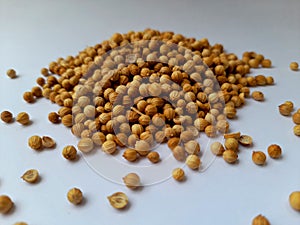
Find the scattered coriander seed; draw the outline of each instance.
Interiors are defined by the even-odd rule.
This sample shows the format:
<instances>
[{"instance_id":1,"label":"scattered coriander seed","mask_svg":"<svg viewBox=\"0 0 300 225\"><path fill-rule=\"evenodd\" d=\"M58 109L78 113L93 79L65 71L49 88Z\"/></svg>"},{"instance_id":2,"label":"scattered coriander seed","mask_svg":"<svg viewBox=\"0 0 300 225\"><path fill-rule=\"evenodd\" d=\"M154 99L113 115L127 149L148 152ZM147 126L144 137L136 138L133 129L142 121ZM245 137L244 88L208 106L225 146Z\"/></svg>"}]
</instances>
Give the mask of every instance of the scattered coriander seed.
<instances>
[{"instance_id":1,"label":"scattered coriander seed","mask_svg":"<svg viewBox=\"0 0 300 225\"><path fill-rule=\"evenodd\" d=\"M16 121L21 124L23 125L27 125L30 121L29 115L25 112L22 112L18 114L16 118Z\"/></svg>"},{"instance_id":2,"label":"scattered coriander seed","mask_svg":"<svg viewBox=\"0 0 300 225\"><path fill-rule=\"evenodd\" d=\"M83 199L83 194L81 190L77 188L73 188L69 190L67 194L67 198L71 204L77 205L81 203Z\"/></svg>"},{"instance_id":3,"label":"scattered coriander seed","mask_svg":"<svg viewBox=\"0 0 300 225\"><path fill-rule=\"evenodd\" d=\"M213 142L210 147L211 152L215 155L219 156L222 155L225 150L223 146L220 142Z\"/></svg>"},{"instance_id":4,"label":"scattered coriander seed","mask_svg":"<svg viewBox=\"0 0 300 225\"><path fill-rule=\"evenodd\" d=\"M187 155L186 161L187 162L185 162L188 167L194 170L200 169L199 168L201 164L201 161L199 157L200 156L194 155L193 154L188 156Z\"/></svg>"},{"instance_id":5,"label":"scattered coriander seed","mask_svg":"<svg viewBox=\"0 0 300 225\"><path fill-rule=\"evenodd\" d=\"M232 150L225 150L223 153L223 158L227 163L231 163L232 164L236 162L238 158L238 153L237 155L236 151Z\"/></svg>"},{"instance_id":6,"label":"scattered coriander seed","mask_svg":"<svg viewBox=\"0 0 300 225\"><path fill-rule=\"evenodd\" d=\"M297 125L300 125L300 113L297 112L293 114L292 118L293 122Z\"/></svg>"},{"instance_id":7,"label":"scattered coriander seed","mask_svg":"<svg viewBox=\"0 0 300 225\"><path fill-rule=\"evenodd\" d=\"M193 140L191 140L189 141L184 144L184 148L187 153L189 154L193 154L198 155L200 152L200 145L197 141Z\"/></svg>"},{"instance_id":8,"label":"scattered coriander seed","mask_svg":"<svg viewBox=\"0 0 300 225\"><path fill-rule=\"evenodd\" d=\"M105 141L102 145L102 149L105 153L110 154L114 154L117 149L117 146L115 142L111 140L109 140Z\"/></svg>"},{"instance_id":9,"label":"scattered coriander seed","mask_svg":"<svg viewBox=\"0 0 300 225\"><path fill-rule=\"evenodd\" d=\"M48 120L52 123L56 124L60 123L60 117L56 112L52 112L48 114Z\"/></svg>"},{"instance_id":10,"label":"scattered coriander seed","mask_svg":"<svg viewBox=\"0 0 300 225\"><path fill-rule=\"evenodd\" d=\"M299 65L297 62L291 62L290 65L290 69L294 71L298 71Z\"/></svg>"},{"instance_id":11,"label":"scattered coriander seed","mask_svg":"<svg viewBox=\"0 0 300 225\"><path fill-rule=\"evenodd\" d=\"M269 59L264 59L261 63L262 67L265 68L271 68L272 64L271 60Z\"/></svg>"},{"instance_id":12,"label":"scattered coriander seed","mask_svg":"<svg viewBox=\"0 0 300 225\"><path fill-rule=\"evenodd\" d=\"M129 202L128 198L126 194L122 192L117 192L107 197L108 200L112 207L114 207L116 209L121 209L125 208L128 204Z\"/></svg>"},{"instance_id":13,"label":"scattered coriander seed","mask_svg":"<svg viewBox=\"0 0 300 225\"><path fill-rule=\"evenodd\" d=\"M21 178L28 183L36 183L39 179L39 173L38 171L34 169L29 169L31 170L26 171L22 176Z\"/></svg>"},{"instance_id":14,"label":"scattered coriander seed","mask_svg":"<svg viewBox=\"0 0 300 225\"><path fill-rule=\"evenodd\" d=\"M226 141L225 142L224 145L227 150L229 149L231 150L238 151L239 145L239 143L237 139L233 138L228 138L224 140Z\"/></svg>"},{"instance_id":15,"label":"scattered coriander seed","mask_svg":"<svg viewBox=\"0 0 300 225\"><path fill-rule=\"evenodd\" d=\"M135 149L138 153L138 154L142 156L146 156L149 153L150 149L150 145L148 144L149 143L143 140L138 140L140 141L137 141L135 145Z\"/></svg>"},{"instance_id":16,"label":"scattered coriander seed","mask_svg":"<svg viewBox=\"0 0 300 225\"><path fill-rule=\"evenodd\" d=\"M93 143L92 139L88 138L82 138L78 143L78 149L84 153L87 153L93 150L94 146L94 141Z\"/></svg>"},{"instance_id":17,"label":"scattered coriander seed","mask_svg":"<svg viewBox=\"0 0 300 225\"><path fill-rule=\"evenodd\" d=\"M47 68L42 68L41 71L40 71L43 76L48 76L49 74L49 72Z\"/></svg>"},{"instance_id":18,"label":"scattered coriander seed","mask_svg":"<svg viewBox=\"0 0 300 225\"><path fill-rule=\"evenodd\" d=\"M291 207L296 210L299 211L300 211L300 191L294 191L296 192L292 192L289 197L289 202Z\"/></svg>"},{"instance_id":19,"label":"scattered coriander seed","mask_svg":"<svg viewBox=\"0 0 300 225\"><path fill-rule=\"evenodd\" d=\"M254 91L252 94L252 98L257 101L263 101L264 99L264 94L260 91Z\"/></svg>"},{"instance_id":20,"label":"scattered coriander seed","mask_svg":"<svg viewBox=\"0 0 300 225\"><path fill-rule=\"evenodd\" d=\"M8 74L6 75L12 79L16 78L17 76L16 71L13 69L9 69L10 70L7 70L6 74Z\"/></svg>"},{"instance_id":21,"label":"scattered coriander seed","mask_svg":"<svg viewBox=\"0 0 300 225\"><path fill-rule=\"evenodd\" d=\"M296 125L295 127L294 125L293 131L296 136L300 136L300 125Z\"/></svg>"},{"instance_id":22,"label":"scattered coriander seed","mask_svg":"<svg viewBox=\"0 0 300 225\"><path fill-rule=\"evenodd\" d=\"M77 157L77 151L75 147L70 145L65 147L64 146L62 153L63 157L68 160L72 160L71 161L76 159Z\"/></svg>"},{"instance_id":23,"label":"scattered coriander seed","mask_svg":"<svg viewBox=\"0 0 300 225\"><path fill-rule=\"evenodd\" d=\"M71 114L70 114L63 116L61 120L62 124L66 126L67 127L71 127L73 124L73 118Z\"/></svg>"},{"instance_id":24,"label":"scattered coriander seed","mask_svg":"<svg viewBox=\"0 0 300 225\"><path fill-rule=\"evenodd\" d=\"M270 157L276 159L280 158L282 154L282 150L280 146L276 144L273 144L269 146L268 149L268 153Z\"/></svg>"},{"instance_id":25,"label":"scattered coriander seed","mask_svg":"<svg viewBox=\"0 0 300 225\"><path fill-rule=\"evenodd\" d=\"M253 140L251 136L247 135L241 135L239 139L238 140L239 143L244 146L251 146L253 144Z\"/></svg>"},{"instance_id":26,"label":"scattered coriander seed","mask_svg":"<svg viewBox=\"0 0 300 225\"><path fill-rule=\"evenodd\" d=\"M23 94L23 99L28 103L33 103L35 100L34 95L32 94L33 93L28 91Z\"/></svg>"},{"instance_id":27,"label":"scattered coriander seed","mask_svg":"<svg viewBox=\"0 0 300 225\"><path fill-rule=\"evenodd\" d=\"M178 146L179 142L180 144L180 139L176 137L172 137L174 138L170 138L167 143L168 147L172 150L177 146Z\"/></svg>"},{"instance_id":28,"label":"scattered coriander seed","mask_svg":"<svg viewBox=\"0 0 300 225\"><path fill-rule=\"evenodd\" d=\"M147 158L148 158L150 162L155 163L159 162L160 161L160 157L159 153L155 151L151 151L151 152L147 154Z\"/></svg>"},{"instance_id":29,"label":"scattered coriander seed","mask_svg":"<svg viewBox=\"0 0 300 225\"><path fill-rule=\"evenodd\" d=\"M289 116L291 113L293 109L293 107L291 108L290 104L284 103L282 105L281 103L278 107L280 114L284 116Z\"/></svg>"},{"instance_id":30,"label":"scattered coriander seed","mask_svg":"<svg viewBox=\"0 0 300 225\"><path fill-rule=\"evenodd\" d=\"M13 225L29 225L27 223L23 222L18 222Z\"/></svg>"},{"instance_id":31,"label":"scattered coriander seed","mask_svg":"<svg viewBox=\"0 0 300 225\"><path fill-rule=\"evenodd\" d=\"M39 98L43 96L43 93L41 88L37 86L34 86L31 91L34 97L35 96L37 98Z\"/></svg>"},{"instance_id":32,"label":"scattered coriander seed","mask_svg":"<svg viewBox=\"0 0 300 225\"><path fill-rule=\"evenodd\" d=\"M141 186L140 181L140 177L135 173L130 173L128 174L124 177L122 178L124 183L127 187L131 189L135 189Z\"/></svg>"},{"instance_id":33,"label":"scattered coriander seed","mask_svg":"<svg viewBox=\"0 0 300 225\"><path fill-rule=\"evenodd\" d=\"M42 142L42 138L36 135L33 136L32 136L28 139L28 143L29 147L33 149L34 150L41 150L43 146Z\"/></svg>"},{"instance_id":34,"label":"scattered coriander seed","mask_svg":"<svg viewBox=\"0 0 300 225\"><path fill-rule=\"evenodd\" d=\"M175 168L172 172L172 176L175 180L179 181L183 181L185 177L185 173L183 169L181 168Z\"/></svg>"},{"instance_id":35,"label":"scattered coriander seed","mask_svg":"<svg viewBox=\"0 0 300 225\"><path fill-rule=\"evenodd\" d=\"M292 112L294 109L294 103L291 101L285 101L284 104L288 106L290 111Z\"/></svg>"},{"instance_id":36,"label":"scattered coriander seed","mask_svg":"<svg viewBox=\"0 0 300 225\"><path fill-rule=\"evenodd\" d=\"M122 156L127 160L131 162L134 162L138 157L138 155L135 149L133 149L127 148L124 152Z\"/></svg>"},{"instance_id":37,"label":"scattered coriander seed","mask_svg":"<svg viewBox=\"0 0 300 225\"><path fill-rule=\"evenodd\" d=\"M12 201L10 197L6 195L1 195L0 198L0 212L1 214L5 214L9 212L12 208L14 203Z\"/></svg>"},{"instance_id":38,"label":"scattered coriander seed","mask_svg":"<svg viewBox=\"0 0 300 225\"><path fill-rule=\"evenodd\" d=\"M1 120L6 123L11 123L13 120L13 114L11 112L7 111L3 111L1 114Z\"/></svg>"},{"instance_id":39,"label":"scattered coriander seed","mask_svg":"<svg viewBox=\"0 0 300 225\"><path fill-rule=\"evenodd\" d=\"M43 136L42 139L42 144L44 148L54 148L56 145L56 143L53 138L52 138L48 136Z\"/></svg>"},{"instance_id":40,"label":"scattered coriander seed","mask_svg":"<svg viewBox=\"0 0 300 225\"><path fill-rule=\"evenodd\" d=\"M264 165L266 161L266 157L265 153L264 153L261 151L253 151L252 156L252 161L257 165Z\"/></svg>"},{"instance_id":41,"label":"scattered coriander seed","mask_svg":"<svg viewBox=\"0 0 300 225\"><path fill-rule=\"evenodd\" d=\"M172 151L174 158L179 161L184 161L186 158L186 153L183 147L181 146L176 146Z\"/></svg>"},{"instance_id":42,"label":"scattered coriander seed","mask_svg":"<svg viewBox=\"0 0 300 225\"><path fill-rule=\"evenodd\" d=\"M261 215L259 215L255 217L252 221L252 225L270 225L270 223L267 218Z\"/></svg>"}]
</instances>

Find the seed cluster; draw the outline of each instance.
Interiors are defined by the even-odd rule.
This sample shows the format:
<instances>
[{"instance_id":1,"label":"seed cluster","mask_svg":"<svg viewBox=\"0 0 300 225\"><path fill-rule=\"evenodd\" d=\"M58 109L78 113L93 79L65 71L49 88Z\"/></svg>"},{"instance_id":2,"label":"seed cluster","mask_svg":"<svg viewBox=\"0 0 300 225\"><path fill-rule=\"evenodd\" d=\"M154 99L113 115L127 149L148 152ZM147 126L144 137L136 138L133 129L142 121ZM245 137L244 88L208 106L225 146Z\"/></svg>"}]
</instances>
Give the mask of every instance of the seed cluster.
<instances>
[{"instance_id":1,"label":"seed cluster","mask_svg":"<svg viewBox=\"0 0 300 225\"><path fill-rule=\"evenodd\" d=\"M286 101L278 106L280 114L284 116L290 116L292 113L292 118L292 120L295 125L293 129L293 131L296 136L300 136L300 109L297 109L297 111L293 113L293 115L292 112L294 111L294 106L293 102L289 101Z\"/></svg>"}]
</instances>

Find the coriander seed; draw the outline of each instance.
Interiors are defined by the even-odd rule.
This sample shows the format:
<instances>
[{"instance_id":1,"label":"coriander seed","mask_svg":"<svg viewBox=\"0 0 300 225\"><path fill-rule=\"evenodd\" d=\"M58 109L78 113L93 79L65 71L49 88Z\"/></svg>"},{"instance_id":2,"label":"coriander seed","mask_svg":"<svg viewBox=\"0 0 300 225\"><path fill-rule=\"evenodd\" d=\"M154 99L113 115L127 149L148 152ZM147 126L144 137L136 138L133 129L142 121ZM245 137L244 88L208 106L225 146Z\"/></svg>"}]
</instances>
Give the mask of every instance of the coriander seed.
<instances>
[{"instance_id":1,"label":"coriander seed","mask_svg":"<svg viewBox=\"0 0 300 225\"><path fill-rule=\"evenodd\" d=\"M111 140L109 140L105 141L102 145L102 149L105 153L110 154L114 154L117 149L117 145L116 145L115 141Z\"/></svg>"},{"instance_id":2,"label":"coriander seed","mask_svg":"<svg viewBox=\"0 0 300 225\"><path fill-rule=\"evenodd\" d=\"M29 169L31 170L26 171L22 176L21 178L28 183L36 183L39 179L39 173L38 171L34 169Z\"/></svg>"},{"instance_id":3,"label":"coriander seed","mask_svg":"<svg viewBox=\"0 0 300 225\"><path fill-rule=\"evenodd\" d=\"M257 165L264 165L266 161L266 157L265 153L264 153L260 151L253 151L252 156L252 161Z\"/></svg>"},{"instance_id":4,"label":"coriander seed","mask_svg":"<svg viewBox=\"0 0 300 225\"><path fill-rule=\"evenodd\" d=\"M1 120L6 123L11 123L13 120L13 114L11 112L7 111L3 111L1 114Z\"/></svg>"},{"instance_id":5,"label":"coriander seed","mask_svg":"<svg viewBox=\"0 0 300 225\"><path fill-rule=\"evenodd\" d=\"M264 99L264 94L260 91L254 91L251 96L252 96L253 99L257 101L263 101Z\"/></svg>"},{"instance_id":6,"label":"coriander seed","mask_svg":"<svg viewBox=\"0 0 300 225\"><path fill-rule=\"evenodd\" d=\"M13 69L9 69L10 70L7 70L6 74L8 74L6 75L12 79L16 78L17 76L16 71Z\"/></svg>"},{"instance_id":7,"label":"coriander seed","mask_svg":"<svg viewBox=\"0 0 300 225\"><path fill-rule=\"evenodd\" d=\"M292 118L293 122L297 125L300 125L300 113L297 112L293 114Z\"/></svg>"},{"instance_id":8,"label":"coriander seed","mask_svg":"<svg viewBox=\"0 0 300 225\"><path fill-rule=\"evenodd\" d=\"M48 114L48 120L52 123L56 124L60 123L60 117L56 112L52 112Z\"/></svg>"},{"instance_id":9,"label":"coriander seed","mask_svg":"<svg viewBox=\"0 0 300 225\"><path fill-rule=\"evenodd\" d=\"M252 225L270 225L270 223L267 218L261 215L259 215L255 217L252 221Z\"/></svg>"},{"instance_id":10,"label":"coriander seed","mask_svg":"<svg viewBox=\"0 0 300 225\"><path fill-rule=\"evenodd\" d=\"M291 207L296 210L299 211L300 211L300 191L296 191L292 193L291 193L289 197L289 202Z\"/></svg>"},{"instance_id":11,"label":"coriander seed","mask_svg":"<svg viewBox=\"0 0 300 225\"><path fill-rule=\"evenodd\" d=\"M87 153L93 150L94 146L94 143L91 138L82 138L78 143L77 148L78 146L78 149L84 153Z\"/></svg>"},{"instance_id":12,"label":"coriander seed","mask_svg":"<svg viewBox=\"0 0 300 225\"><path fill-rule=\"evenodd\" d=\"M28 103L33 103L35 101L34 96L32 93L33 92L28 92L28 91L23 94L23 99Z\"/></svg>"},{"instance_id":13,"label":"coriander seed","mask_svg":"<svg viewBox=\"0 0 300 225\"><path fill-rule=\"evenodd\" d=\"M276 159L280 158L282 154L282 150L280 146L276 144L273 144L269 146L267 150L268 150L268 153L271 158Z\"/></svg>"},{"instance_id":14,"label":"coriander seed","mask_svg":"<svg viewBox=\"0 0 300 225\"><path fill-rule=\"evenodd\" d=\"M30 121L29 115L25 112L22 112L18 114L16 118L16 121L21 124L23 125L27 125Z\"/></svg>"},{"instance_id":15,"label":"coriander seed","mask_svg":"<svg viewBox=\"0 0 300 225\"><path fill-rule=\"evenodd\" d=\"M292 110L290 106L288 104L284 103L278 106L280 114L284 116L288 116L290 115Z\"/></svg>"},{"instance_id":16,"label":"coriander seed","mask_svg":"<svg viewBox=\"0 0 300 225\"><path fill-rule=\"evenodd\" d=\"M77 188L73 188L69 190L67 194L67 198L71 204L77 205L81 203L83 199L83 194L81 190Z\"/></svg>"},{"instance_id":17,"label":"coriander seed","mask_svg":"<svg viewBox=\"0 0 300 225\"><path fill-rule=\"evenodd\" d=\"M233 138L227 138L226 140L225 138L225 142L224 145L227 150L229 149L231 150L238 151L239 143L237 139Z\"/></svg>"},{"instance_id":18,"label":"coriander seed","mask_svg":"<svg viewBox=\"0 0 300 225\"><path fill-rule=\"evenodd\" d=\"M183 147L179 146L176 146L172 151L174 158L179 161L184 161L186 158L186 153Z\"/></svg>"},{"instance_id":19,"label":"coriander seed","mask_svg":"<svg viewBox=\"0 0 300 225\"><path fill-rule=\"evenodd\" d=\"M193 140L191 140L189 141L184 144L184 148L187 153L191 155L192 154L198 155L200 152L200 145L197 141Z\"/></svg>"},{"instance_id":20,"label":"coriander seed","mask_svg":"<svg viewBox=\"0 0 300 225\"><path fill-rule=\"evenodd\" d=\"M300 125L296 125L295 127L294 125L293 131L296 136L300 136Z\"/></svg>"},{"instance_id":21,"label":"coriander seed","mask_svg":"<svg viewBox=\"0 0 300 225\"><path fill-rule=\"evenodd\" d=\"M153 151L147 154L147 156L148 160L153 163L156 163L160 161L160 156L158 152L154 151Z\"/></svg>"},{"instance_id":22,"label":"coriander seed","mask_svg":"<svg viewBox=\"0 0 300 225\"><path fill-rule=\"evenodd\" d=\"M110 205L111 203L111 206L117 209L121 209L125 208L128 204L129 203L128 198L126 194L122 192L117 192L107 197L107 200L108 198Z\"/></svg>"},{"instance_id":23,"label":"coriander seed","mask_svg":"<svg viewBox=\"0 0 300 225\"><path fill-rule=\"evenodd\" d=\"M13 225L29 225L27 223L23 222L18 222Z\"/></svg>"},{"instance_id":24,"label":"coriander seed","mask_svg":"<svg viewBox=\"0 0 300 225\"><path fill-rule=\"evenodd\" d=\"M297 62L291 62L290 65L290 69L294 71L298 71L299 65Z\"/></svg>"},{"instance_id":25,"label":"coriander seed","mask_svg":"<svg viewBox=\"0 0 300 225\"><path fill-rule=\"evenodd\" d=\"M241 135L239 139L238 138L238 142L244 146L251 146L253 142L252 137L248 135Z\"/></svg>"},{"instance_id":26,"label":"coriander seed","mask_svg":"<svg viewBox=\"0 0 300 225\"><path fill-rule=\"evenodd\" d=\"M215 142L211 144L210 149L213 154L219 156L221 156L225 150L223 146L220 142Z\"/></svg>"},{"instance_id":27,"label":"coriander seed","mask_svg":"<svg viewBox=\"0 0 300 225\"><path fill-rule=\"evenodd\" d=\"M129 148L125 150L122 156L127 160L130 162L134 162L138 157L138 155L135 149L131 149Z\"/></svg>"},{"instance_id":28,"label":"coriander seed","mask_svg":"<svg viewBox=\"0 0 300 225\"><path fill-rule=\"evenodd\" d=\"M271 60L269 59L264 59L261 63L262 67L265 68L271 68L272 64Z\"/></svg>"},{"instance_id":29,"label":"coriander seed","mask_svg":"<svg viewBox=\"0 0 300 225\"><path fill-rule=\"evenodd\" d=\"M187 162L185 162L188 167L194 170L200 169L199 168L201 164L201 161L199 157L196 155L192 155L194 154L187 156L186 161Z\"/></svg>"},{"instance_id":30,"label":"coriander seed","mask_svg":"<svg viewBox=\"0 0 300 225\"><path fill-rule=\"evenodd\" d=\"M1 195L0 198L0 212L1 214L5 214L9 212L12 208L14 203L12 201L10 197L6 195Z\"/></svg>"},{"instance_id":31,"label":"coriander seed","mask_svg":"<svg viewBox=\"0 0 300 225\"><path fill-rule=\"evenodd\" d=\"M179 168L175 168L172 172L172 176L175 180L179 181L183 181L185 178L185 173L183 169Z\"/></svg>"},{"instance_id":32,"label":"coriander seed","mask_svg":"<svg viewBox=\"0 0 300 225\"><path fill-rule=\"evenodd\" d=\"M36 135L33 136L28 139L28 143L29 147L33 149L34 150L41 150L43 146L42 142L42 138Z\"/></svg>"},{"instance_id":33,"label":"coriander seed","mask_svg":"<svg viewBox=\"0 0 300 225\"><path fill-rule=\"evenodd\" d=\"M141 183L140 185L140 177L135 173L131 173L127 174L124 178L123 176L123 181L126 186L131 189L135 189L139 187L140 187Z\"/></svg>"},{"instance_id":34,"label":"coriander seed","mask_svg":"<svg viewBox=\"0 0 300 225\"><path fill-rule=\"evenodd\" d=\"M225 150L223 153L223 159L228 163L232 164L236 162L238 158L238 153L237 155L236 151L232 150Z\"/></svg>"},{"instance_id":35,"label":"coriander seed","mask_svg":"<svg viewBox=\"0 0 300 225\"><path fill-rule=\"evenodd\" d=\"M75 147L70 145L65 147L64 146L62 153L63 157L66 159L71 161L76 159L77 157L77 151Z\"/></svg>"},{"instance_id":36,"label":"coriander seed","mask_svg":"<svg viewBox=\"0 0 300 225\"><path fill-rule=\"evenodd\" d=\"M52 138L48 136L43 136L42 139L42 144L44 148L54 148L56 145L56 143L53 138Z\"/></svg>"}]
</instances>

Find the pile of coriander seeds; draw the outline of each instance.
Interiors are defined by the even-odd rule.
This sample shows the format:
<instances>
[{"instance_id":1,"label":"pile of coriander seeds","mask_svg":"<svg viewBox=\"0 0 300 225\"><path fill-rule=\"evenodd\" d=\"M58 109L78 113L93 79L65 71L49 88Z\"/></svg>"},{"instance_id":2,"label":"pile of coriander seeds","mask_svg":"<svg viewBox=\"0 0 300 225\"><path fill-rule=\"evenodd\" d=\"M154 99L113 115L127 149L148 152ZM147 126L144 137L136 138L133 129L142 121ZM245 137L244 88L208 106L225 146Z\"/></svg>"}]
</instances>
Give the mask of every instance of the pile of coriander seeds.
<instances>
[{"instance_id":1,"label":"pile of coriander seeds","mask_svg":"<svg viewBox=\"0 0 300 225\"><path fill-rule=\"evenodd\" d=\"M156 30L147 29L141 32L131 31L125 34L116 33L108 40L94 46L86 48L77 55L59 59L49 64L49 69L44 68L40 71L45 78L39 77L36 82L42 89L42 95L62 107L59 112L49 112L49 120L54 123L62 122L65 126L70 127L73 134L79 138L78 149L85 153L92 151L96 146L100 146L103 151L109 154L114 154L117 148L121 149L124 158L131 162L140 157L144 157L155 163L159 161L159 144L166 142L175 158L180 161L185 161L190 168L197 169L202 165L199 156L201 149L200 145L196 140L203 131L209 138L229 132L229 125L228 119L236 118L237 109L245 103L246 98L251 96L256 100L263 101L263 92L250 94L250 87L270 85L274 83L273 77L267 77L263 75L249 76L250 68L271 68L271 61L260 54L253 52L245 52L241 60L234 53L226 53L221 44L211 45L206 38L199 40L170 32L160 32Z\"/></svg>"}]
</instances>

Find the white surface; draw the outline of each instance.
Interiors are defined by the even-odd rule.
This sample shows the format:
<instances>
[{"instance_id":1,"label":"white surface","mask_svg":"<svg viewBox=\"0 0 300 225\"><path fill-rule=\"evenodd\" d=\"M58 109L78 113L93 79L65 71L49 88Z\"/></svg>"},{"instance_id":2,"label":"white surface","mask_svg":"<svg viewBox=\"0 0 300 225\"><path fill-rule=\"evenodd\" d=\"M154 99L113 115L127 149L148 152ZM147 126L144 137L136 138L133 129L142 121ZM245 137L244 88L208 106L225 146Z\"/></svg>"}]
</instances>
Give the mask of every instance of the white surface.
<instances>
[{"instance_id":1,"label":"white surface","mask_svg":"<svg viewBox=\"0 0 300 225\"><path fill-rule=\"evenodd\" d=\"M300 2L296 0L292 1L170 1L86 1L18 1L0 0L0 110L10 109L15 115L21 111L28 111L33 119L33 125L24 128L15 123L10 125L0 124L0 194L9 194L14 201L17 208L7 216L0 215L0 224L8 225L23 219L31 225L70 224L76 225L89 224L171 224L175 225L188 224L218 225L229 224L250 224L253 217L261 213L268 217L272 225L300 224L300 214L289 207L288 197L291 192L300 189L300 139L293 135L291 118L282 117L277 110L277 105L286 100L292 100L300 108L299 90L300 72L289 71L289 62L300 61L299 43L300 37ZM241 149L238 165L229 165L219 159L204 173L196 173L186 169L188 180L183 183L177 183L171 179L136 192L129 191L124 187L106 180L91 170L82 158L76 163L65 162L60 153L63 146L76 143L76 139L62 125L54 126L47 121L47 113L59 108L44 99L30 106L22 101L22 93L33 86L41 68L61 56L73 55L88 45L93 45L107 39L115 32L126 32L130 30L142 30L148 27L163 30L170 30L197 38L208 37L211 43L223 43L227 51L236 53L240 56L243 51L252 50L259 52L272 59L275 68L267 70L254 70L253 74L261 73L274 76L277 84L271 87L257 88L265 92L266 100L263 104L248 100L247 105L237 112L239 119L232 123L233 130L252 135L256 145L251 149ZM279 160L269 160L265 167L255 166L251 161L251 151L259 149L265 151L270 143L279 143L283 149L283 158ZM56 149L39 153L34 152L27 147L27 138L34 134L54 136L58 144ZM131 204L128 210L120 212L111 208L106 200L106 196L116 191L128 192ZM78 207L71 206L66 199L66 192L73 186L81 188L86 198L85 205ZM41 182L36 185L27 185L18 178L28 168L38 168L42 176ZM18 79L12 80L6 77L5 72L10 67L16 68L20 75Z\"/></svg>"}]
</instances>

